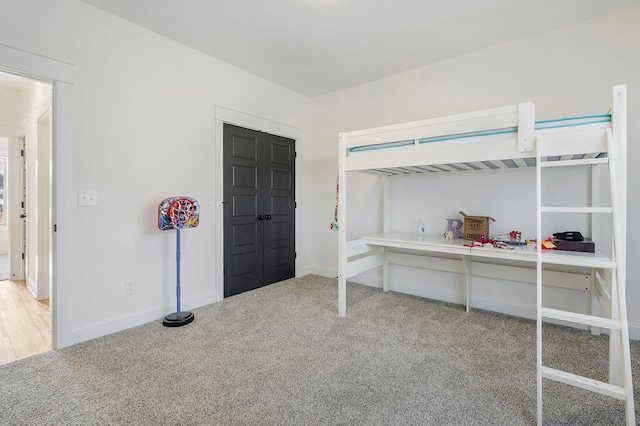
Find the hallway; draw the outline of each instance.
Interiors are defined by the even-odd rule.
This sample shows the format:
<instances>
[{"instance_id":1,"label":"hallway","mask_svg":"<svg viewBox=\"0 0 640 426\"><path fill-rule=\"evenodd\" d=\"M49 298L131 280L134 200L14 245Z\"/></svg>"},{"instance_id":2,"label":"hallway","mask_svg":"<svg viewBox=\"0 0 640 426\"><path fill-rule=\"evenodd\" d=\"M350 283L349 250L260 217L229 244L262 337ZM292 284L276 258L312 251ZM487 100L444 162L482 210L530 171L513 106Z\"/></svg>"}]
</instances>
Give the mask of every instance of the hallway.
<instances>
[{"instance_id":1,"label":"hallway","mask_svg":"<svg viewBox=\"0 0 640 426\"><path fill-rule=\"evenodd\" d=\"M0 364L5 364L20 359L51 350L51 320L48 300L37 301L27 288L24 281L7 281L0 281Z\"/></svg>"}]
</instances>

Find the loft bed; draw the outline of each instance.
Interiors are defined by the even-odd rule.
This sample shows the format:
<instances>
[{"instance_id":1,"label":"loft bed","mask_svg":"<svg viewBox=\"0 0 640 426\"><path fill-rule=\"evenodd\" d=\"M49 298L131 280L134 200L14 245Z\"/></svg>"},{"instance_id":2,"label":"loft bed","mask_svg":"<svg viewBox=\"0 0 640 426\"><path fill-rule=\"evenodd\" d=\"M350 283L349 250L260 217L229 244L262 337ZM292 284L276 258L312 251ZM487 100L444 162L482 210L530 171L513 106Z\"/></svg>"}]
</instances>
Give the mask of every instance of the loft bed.
<instances>
[{"instance_id":1,"label":"loft bed","mask_svg":"<svg viewBox=\"0 0 640 426\"><path fill-rule=\"evenodd\" d=\"M471 308L471 289L474 276L501 278L492 264L505 263L506 279L537 284L538 360L538 422L542 421L542 378L552 379L625 400L627 424L635 424L625 297L626 199L626 85L613 87L611 113L536 121L534 104L525 102L510 106L343 133L339 134L338 270L338 315L347 315L346 287L348 278L381 267L383 291L389 291L389 264L464 273L467 311ZM416 174L447 173L519 168L536 169L536 240L543 241L542 218L545 213L585 213L593 216L610 215L611 249L606 253L587 253L542 251L540 243L536 249L506 250L468 246L459 240L447 240L442 236L390 233L388 178ZM610 367L608 383L575 376L542 365L542 319L590 327L595 334L602 327L610 330ZM590 166L597 174L604 166L609 172L611 204L607 206L543 207L541 176L548 167ZM382 176L382 222L380 232L347 241L349 223L347 194L350 174L358 172ZM592 307L588 315L542 307L542 283L546 285L585 290L591 293ZM592 233L604 237L599 232L600 219L593 219ZM592 200L600 198L601 194L593 194ZM569 272L561 268L579 268Z\"/></svg>"},{"instance_id":2,"label":"loft bed","mask_svg":"<svg viewBox=\"0 0 640 426\"><path fill-rule=\"evenodd\" d=\"M535 140L538 135L560 138L550 156L559 159L570 154L574 159L576 151L581 158L596 158L607 152L604 131L611 126L612 114L605 114L536 121L533 103L527 102L511 106L482 111L346 133L341 134L342 165L345 171L363 171L376 174L388 175L528 167L535 167Z\"/></svg>"}]
</instances>

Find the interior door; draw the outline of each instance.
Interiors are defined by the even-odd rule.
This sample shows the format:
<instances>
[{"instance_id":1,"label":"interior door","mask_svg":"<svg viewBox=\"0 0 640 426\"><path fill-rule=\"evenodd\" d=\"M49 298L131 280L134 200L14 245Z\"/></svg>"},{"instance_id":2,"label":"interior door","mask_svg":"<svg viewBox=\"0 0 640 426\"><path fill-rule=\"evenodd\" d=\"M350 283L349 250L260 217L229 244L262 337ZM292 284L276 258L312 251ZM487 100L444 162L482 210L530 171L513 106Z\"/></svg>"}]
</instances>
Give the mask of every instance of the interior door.
<instances>
[{"instance_id":1,"label":"interior door","mask_svg":"<svg viewBox=\"0 0 640 426\"><path fill-rule=\"evenodd\" d=\"M223 145L224 229L224 296L227 297L295 276L295 141L290 139L236 126L225 124Z\"/></svg>"},{"instance_id":2,"label":"interior door","mask_svg":"<svg viewBox=\"0 0 640 426\"><path fill-rule=\"evenodd\" d=\"M11 256L10 274L12 280L24 280L26 276L26 260L27 238L26 207L27 188L26 187L27 178L26 159L26 136L21 136L18 140L18 148L19 156L17 156L19 172L12 175L16 180L17 184L12 186L15 191L15 197L12 197L12 211L18 210L18 218L17 223L11 225L10 231L12 235Z\"/></svg>"},{"instance_id":3,"label":"interior door","mask_svg":"<svg viewBox=\"0 0 640 426\"><path fill-rule=\"evenodd\" d=\"M264 203L263 209L265 213L264 232L264 281L265 285L284 280L295 276L295 169L295 141L282 137L264 133L265 139Z\"/></svg>"}]
</instances>

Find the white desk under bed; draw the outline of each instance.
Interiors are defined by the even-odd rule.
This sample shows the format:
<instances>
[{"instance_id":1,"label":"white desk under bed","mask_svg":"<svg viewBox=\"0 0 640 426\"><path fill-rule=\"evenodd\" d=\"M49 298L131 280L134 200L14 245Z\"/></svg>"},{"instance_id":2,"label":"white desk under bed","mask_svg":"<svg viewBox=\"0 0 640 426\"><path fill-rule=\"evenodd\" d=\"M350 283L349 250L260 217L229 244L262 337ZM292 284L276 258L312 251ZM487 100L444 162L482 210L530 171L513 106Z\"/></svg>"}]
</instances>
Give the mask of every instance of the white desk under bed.
<instances>
[{"instance_id":1,"label":"white desk under bed","mask_svg":"<svg viewBox=\"0 0 640 426\"><path fill-rule=\"evenodd\" d=\"M536 249L526 245L517 245L507 249L489 247L473 246L471 241L456 239L449 240L440 235L416 235L401 233L382 233L363 237L362 243L351 243L350 250L354 253L371 249L371 247L379 247L383 250L382 255L388 264L393 264L418 267L429 267L430 261L423 258L419 255L440 254L451 255L450 259L460 259L464 265L466 302L466 311L470 310L472 306L471 293L474 275L503 279L515 279L535 283ZM542 253L547 262L558 265L581 266L585 268L608 267L612 264L610 259L597 253L561 252L550 250ZM577 290L591 291L592 283L590 273L555 271L545 271L545 284ZM509 261L513 266L500 267L495 265L478 263L474 271L473 259L479 260L486 259L496 259L500 261ZM430 264L432 269L457 270L447 264L448 260L440 258ZM383 291L389 291L389 279L383 279ZM406 251L418 253L416 255L408 254ZM521 264L530 271L524 270L520 265ZM400 248L400 252L393 251Z\"/></svg>"}]
</instances>

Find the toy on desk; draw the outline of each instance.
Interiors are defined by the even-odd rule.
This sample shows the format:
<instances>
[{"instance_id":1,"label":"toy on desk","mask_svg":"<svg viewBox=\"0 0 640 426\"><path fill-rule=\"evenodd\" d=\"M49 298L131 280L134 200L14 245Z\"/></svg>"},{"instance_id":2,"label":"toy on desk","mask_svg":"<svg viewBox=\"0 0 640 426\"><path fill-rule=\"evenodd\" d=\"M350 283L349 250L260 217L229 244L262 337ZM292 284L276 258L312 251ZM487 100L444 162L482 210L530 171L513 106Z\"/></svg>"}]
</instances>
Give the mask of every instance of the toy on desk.
<instances>
[{"instance_id":1,"label":"toy on desk","mask_svg":"<svg viewBox=\"0 0 640 426\"><path fill-rule=\"evenodd\" d=\"M445 230L444 236L447 240L451 240L455 238L454 232L450 230L446 231Z\"/></svg>"},{"instance_id":2,"label":"toy on desk","mask_svg":"<svg viewBox=\"0 0 640 426\"><path fill-rule=\"evenodd\" d=\"M542 248L543 250L548 249L553 249L556 247L554 243L553 244L553 240L550 236L549 238L542 242Z\"/></svg>"},{"instance_id":3,"label":"toy on desk","mask_svg":"<svg viewBox=\"0 0 640 426\"><path fill-rule=\"evenodd\" d=\"M461 229L463 225L463 221L460 219L446 219L447 221L447 231L448 231L452 232L456 239L457 238L462 238L462 233L460 229Z\"/></svg>"},{"instance_id":4,"label":"toy on desk","mask_svg":"<svg viewBox=\"0 0 640 426\"><path fill-rule=\"evenodd\" d=\"M463 246L468 247L478 247L493 248L494 246L494 240L483 237L481 237L472 240L471 244L467 244L467 243L463 244Z\"/></svg>"},{"instance_id":5,"label":"toy on desk","mask_svg":"<svg viewBox=\"0 0 640 426\"><path fill-rule=\"evenodd\" d=\"M509 234L509 236L510 238L519 242L522 238L522 234L521 232L516 230L512 230Z\"/></svg>"},{"instance_id":6,"label":"toy on desk","mask_svg":"<svg viewBox=\"0 0 640 426\"><path fill-rule=\"evenodd\" d=\"M541 243L541 249L544 250L552 250L556 247L551 236ZM526 240L526 244L531 246L535 248L537 248L537 240L533 239L529 239L531 240Z\"/></svg>"}]
</instances>

